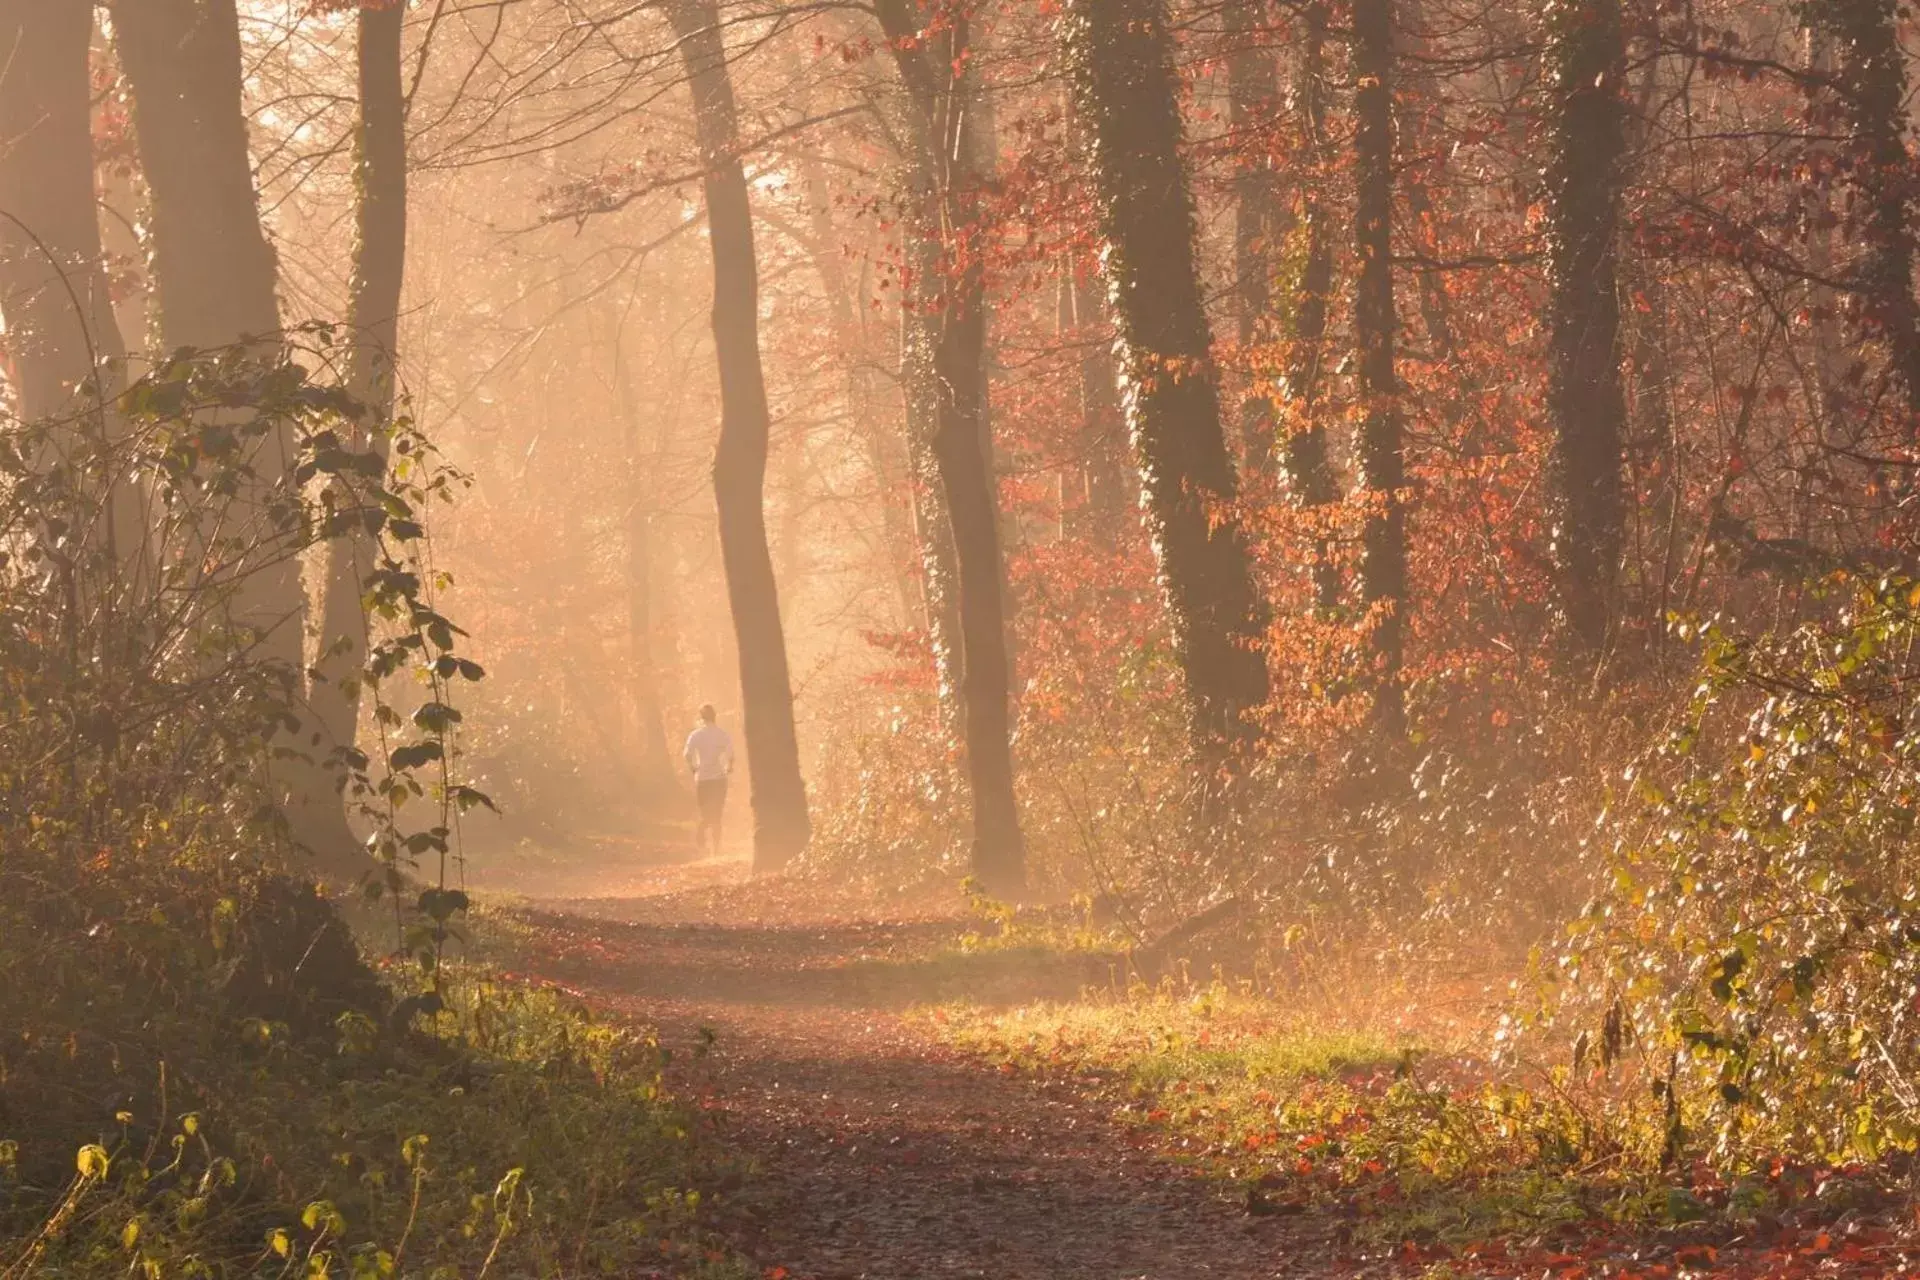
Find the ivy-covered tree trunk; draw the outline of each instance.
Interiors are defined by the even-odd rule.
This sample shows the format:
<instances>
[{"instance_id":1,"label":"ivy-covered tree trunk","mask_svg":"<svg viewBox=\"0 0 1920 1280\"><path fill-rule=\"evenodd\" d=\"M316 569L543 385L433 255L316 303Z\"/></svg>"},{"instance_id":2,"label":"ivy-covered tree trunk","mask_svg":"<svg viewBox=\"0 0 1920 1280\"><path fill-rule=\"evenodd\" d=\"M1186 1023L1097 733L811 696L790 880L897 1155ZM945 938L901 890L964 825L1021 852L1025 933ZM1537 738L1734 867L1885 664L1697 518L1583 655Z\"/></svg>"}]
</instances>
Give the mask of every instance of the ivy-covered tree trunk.
<instances>
[{"instance_id":1,"label":"ivy-covered tree trunk","mask_svg":"<svg viewBox=\"0 0 1920 1280\"><path fill-rule=\"evenodd\" d=\"M1805 19L1815 38L1830 46L1834 67L1831 89L1846 136L1836 146L1843 171L1862 198L1859 212L1850 220L1860 248L1846 280L1858 298L1864 330L1884 342L1895 379L1902 384L1909 412L1920 425L1920 317L1913 291L1915 248L1910 206L1914 194L1913 159L1906 143L1907 72L1897 30L1902 11L1895 0L1813 0L1804 7Z\"/></svg>"},{"instance_id":2,"label":"ivy-covered tree trunk","mask_svg":"<svg viewBox=\"0 0 1920 1280\"><path fill-rule=\"evenodd\" d=\"M1230 131L1239 142L1240 166L1233 179L1235 315L1238 341L1244 351L1268 336L1272 309L1272 280L1277 249L1284 230L1278 177L1269 148L1252 143L1272 128L1281 105L1277 59L1269 43L1264 0L1233 0L1225 6ZM1250 469L1271 474L1278 456L1273 402L1269 394L1256 386L1248 388L1241 397L1238 413L1241 449Z\"/></svg>"},{"instance_id":3,"label":"ivy-covered tree trunk","mask_svg":"<svg viewBox=\"0 0 1920 1280\"><path fill-rule=\"evenodd\" d=\"M1323 518L1340 499L1329 456L1320 395L1325 369L1327 314L1333 283L1333 241L1331 218L1321 193L1321 181L1330 153L1327 134L1324 53L1326 29L1326 8L1318 3L1307 6L1295 97L1311 159L1320 172L1304 186L1302 218L1305 242L1295 299L1286 370L1286 390L1294 416L1282 450L1283 467L1292 501L1312 518ZM1325 613L1338 609L1342 592L1341 574L1327 536L1316 537L1311 568L1316 606Z\"/></svg>"},{"instance_id":4,"label":"ivy-covered tree trunk","mask_svg":"<svg viewBox=\"0 0 1920 1280\"><path fill-rule=\"evenodd\" d=\"M405 263L408 187L402 59L403 4L364 5L359 9L357 59L359 107L355 131L356 193L353 262L350 276L346 386L359 407L362 426L354 447L372 452L385 463L387 452L386 426L394 408L399 315ZM362 700L361 674L369 640L363 599L365 582L373 567L374 540L357 530L327 542L320 634L310 698L332 752L354 749Z\"/></svg>"},{"instance_id":5,"label":"ivy-covered tree trunk","mask_svg":"<svg viewBox=\"0 0 1920 1280\"><path fill-rule=\"evenodd\" d=\"M1590 655L1603 651L1612 622L1616 579L1623 541L1622 476L1626 405L1620 369L1617 251L1620 172L1625 146L1624 49L1619 0L1555 0L1546 8L1549 151L1546 170L1549 352L1547 407L1553 430L1550 470L1553 554L1559 607L1573 644Z\"/></svg>"},{"instance_id":6,"label":"ivy-covered tree trunk","mask_svg":"<svg viewBox=\"0 0 1920 1280\"><path fill-rule=\"evenodd\" d=\"M1362 534L1360 581L1362 601L1371 614L1372 689L1378 723L1389 734L1404 728L1402 668L1407 590L1404 501L1405 469L1395 356L1397 323L1392 258L1394 120L1393 99L1394 49L1392 0L1355 0L1352 56L1355 87L1356 247L1359 261L1354 323L1358 348L1358 388L1362 409L1357 452L1359 484L1368 503Z\"/></svg>"},{"instance_id":7,"label":"ivy-covered tree trunk","mask_svg":"<svg viewBox=\"0 0 1920 1280\"><path fill-rule=\"evenodd\" d=\"M1065 514L1065 532L1112 553L1121 547L1138 488L1128 477L1126 425L1120 402L1105 302L1093 278L1072 272L1061 281L1058 314L1061 338L1078 344L1078 383L1080 419L1079 462L1072 482L1079 488Z\"/></svg>"},{"instance_id":8,"label":"ivy-covered tree trunk","mask_svg":"<svg viewBox=\"0 0 1920 1280\"><path fill-rule=\"evenodd\" d=\"M918 299L901 296L900 372L914 535L919 557L924 621L935 682L937 704L949 747L957 754L965 751L964 666L957 560L951 525L932 440L937 429L940 395L936 380L937 319ZM921 279L937 270L938 255L928 243L921 241L908 244L915 276Z\"/></svg>"},{"instance_id":9,"label":"ivy-covered tree trunk","mask_svg":"<svg viewBox=\"0 0 1920 1280\"><path fill-rule=\"evenodd\" d=\"M965 759L973 812L972 873L985 891L1001 898L1025 891L1025 854L1015 793L1011 743L1011 685L999 509L986 432L986 304L984 271L974 244L979 154L966 71L970 50L966 14L947 12L937 35L921 32L918 8L907 0L885 0L877 7L915 114L918 141L921 207L907 233L917 241L914 308L932 377L934 426L929 438L951 534L957 585Z\"/></svg>"},{"instance_id":10,"label":"ivy-covered tree trunk","mask_svg":"<svg viewBox=\"0 0 1920 1280\"><path fill-rule=\"evenodd\" d=\"M1249 558L1236 512L1237 480L1225 437L1196 258L1194 201L1180 152L1181 124L1171 36L1163 0L1068 0L1064 9L1065 49L1077 110L1091 136L1093 180L1105 247L1105 274L1117 330L1120 383L1141 474L1146 515L1186 693L1190 739L1203 769L1231 773L1244 764L1256 730L1249 715L1269 697L1263 645L1267 614L1253 582Z\"/></svg>"},{"instance_id":11,"label":"ivy-covered tree trunk","mask_svg":"<svg viewBox=\"0 0 1920 1280\"><path fill-rule=\"evenodd\" d=\"M805 787L801 774L790 678L776 582L767 536L764 502L770 419L759 348L757 264L748 184L738 152L736 110L716 3L712 0L676 0L669 10L693 94L698 138L706 168L704 187L714 265L713 329L720 373L722 423L713 471L723 561L738 647L746 750L751 771L755 871L778 871L803 850L811 835Z\"/></svg>"}]
</instances>

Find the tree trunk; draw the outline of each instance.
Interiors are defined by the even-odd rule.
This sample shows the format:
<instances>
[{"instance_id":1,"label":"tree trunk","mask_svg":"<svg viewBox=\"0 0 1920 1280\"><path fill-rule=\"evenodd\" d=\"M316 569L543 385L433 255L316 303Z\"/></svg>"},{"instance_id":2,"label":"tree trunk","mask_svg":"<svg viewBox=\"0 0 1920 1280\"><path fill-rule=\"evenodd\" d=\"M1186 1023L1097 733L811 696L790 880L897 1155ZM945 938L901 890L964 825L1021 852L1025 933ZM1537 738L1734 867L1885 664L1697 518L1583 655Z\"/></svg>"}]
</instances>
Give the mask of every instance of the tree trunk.
<instances>
[{"instance_id":1,"label":"tree trunk","mask_svg":"<svg viewBox=\"0 0 1920 1280\"><path fill-rule=\"evenodd\" d=\"M242 349L266 364L279 358L276 257L261 227L242 98L242 60L235 0L114 0L111 6L118 53L132 93L135 135L150 199L150 256L160 339L168 348ZM369 867L360 848L339 843L339 801L314 758L325 732L305 705L305 629L307 606L299 565L269 517L271 493L287 476L296 448L292 422L275 422L247 460L254 478L223 515L219 553L238 555L219 570L236 585L229 607L234 624L257 637L249 654L281 671L297 727L281 731L267 769L276 804L295 840L319 856L323 870L355 875Z\"/></svg>"},{"instance_id":2,"label":"tree trunk","mask_svg":"<svg viewBox=\"0 0 1920 1280\"><path fill-rule=\"evenodd\" d=\"M235 0L114 0L112 11L119 54L132 91L134 126L151 202L151 255L162 341L172 347L216 348L274 335L278 328L275 255L260 226L242 104L241 55Z\"/></svg>"},{"instance_id":3,"label":"tree trunk","mask_svg":"<svg viewBox=\"0 0 1920 1280\"><path fill-rule=\"evenodd\" d=\"M93 170L104 264L111 283L117 268L121 273L112 303L122 341L132 350L144 352L154 346L151 309L152 289L150 273L144 269L126 271L128 264L145 264L146 256L143 236L145 195L136 164L99 162L115 158L96 156ZM102 8L95 6L91 52L93 69L106 71L116 83L124 79L120 60Z\"/></svg>"},{"instance_id":4,"label":"tree trunk","mask_svg":"<svg viewBox=\"0 0 1920 1280\"><path fill-rule=\"evenodd\" d=\"M914 309L930 343L934 422L930 442L950 527L958 589L965 755L973 809L972 873L987 893L1003 898L1020 895L1025 889L1025 856L1014 787L1004 575L997 495L986 434L986 307L984 271L971 238L977 217L979 147L968 109L969 28L964 14L948 14L939 34L925 37L907 0L886 0L877 8L916 113L921 207L908 232L918 241Z\"/></svg>"},{"instance_id":5,"label":"tree trunk","mask_svg":"<svg viewBox=\"0 0 1920 1280\"><path fill-rule=\"evenodd\" d=\"M936 698L948 744L955 753L963 753L966 729L963 698L964 656L961 635L957 557L932 438L938 425L940 394L936 379L937 320L916 297L901 297L901 379L915 539L919 552L925 624L936 687ZM924 243L911 246L916 279L936 269Z\"/></svg>"},{"instance_id":6,"label":"tree trunk","mask_svg":"<svg viewBox=\"0 0 1920 1280\"><path fill-rule=\"evenodd\" d=\"M355 244L349 296L349 340L345 386L360 409L361 429L353 447L374 452L384 464L388 449L387 427L395 401L398 322L405 263L408 185L401 39L405 6L395 4L377 8L363 6L358 13L358 60L359 111L355 134L356 169ZM369 640L363 585L373 566L375 541L362 531L327 543L320 643L310 697L331 749L342 752L355 746L362 698L361 676Z\"/></svg>"},{"instance_id":7,"label":"tree trunk","mask_svg":"<svg viewBox=\"0 0 1920 1280\"><path fill-rule=\"evenodd\" d=\"M626 561L631 688L637 725L639 791L643 799L654 800L675 796L676 791L661 699L653 613L653 556L652 514L639 476L648 460L639 450L635 432L629 432L629 505L624 528Z\"/></svg>"},{"instance_id":8,"label":"tree trunk","mask_svg":"<svg viewBox=\"0 0 1920 1280\"><path fill-rule=\"evenodd\" d=\"M982 448L980 418L986 392L980 381L984 366L985 304L979 265L975 261L962 270L943 301L935 365L942 394L934 445L951 523L959 578L967 763L973 803L974 833L971 872L987 892L1002 899L1020 894L1025 888L1024 847L1019 825L1011 750L1010 679L1004 606L1004 579L993 476Z\"/></svg>"},{"instance_id":9,"label":"tree trunk","mask_svg":"<svg viewBox=\"0 0 1920 1280\"><path fill-rule=\"evenodd\" d=\"M1554 435L1551 458L1552 546L1560 606L1571 640L1589 656L1602 652L1610 629L1623 536L1622 479L1625 402L1619 359L1619 308L1616 281L1620 167L1625 147L1624 49L1619 0L1561 0L1548 10L1547 69L1550 137L1547 174L1548 324L1550 345L1547 402Z\"/></svg>"},{"instance_id":10,"label":"tree trunk","mask_svg":"<svg viewBox=\"0 0 1920 1280\"><path fill-rule=\"evenodd\" d=\"M1297 99L1302 116L1301 127L1317 169L1316 180L1305 183L1302 215L1306 237L1286 369L1286 391L1294 405L1293 422L1283 448L1283 466L1293 503L1309 513L1327 513L1340 499L1329 456L1324 425L1320 418L1320 392L1325 370L1327 314L1333 279L1333 236L1321 188L1330 154L1326 125L1324 48L1327 18L1323 4L1310 4L1305 13L1305 37L1299 63ZM1333 556L1329 537L1316 536L1311 569L1316 607L1325 614L1338 609L1342 592L1340 568Z\"/></svg>"},{"instance_id":11,"label":"tree trunk","mask_svg":"<svg viewBox=\"0 0 1920 1280\"><path fill-rule=\"evenodd\" d=\"M1410 231L1420 253L1437 257L1438 220L1428 179L1422 173L1428 153L1435 145L1433 117L1441 101L1441 83L1429 72L1417 90L1400 94L1395 108L1401 134L1402 176L1400 185L1404 195ZM1425 265L1416 272L1419 309L1428 340L1432 360L1455 365L1457 355L1449 300L1440 271ZM1423 0L1399 0L1401 46L1423 61L1428 50Z\"/></svg>"},{"instance_id":12,"label":"tree trunk","mask_svg":"<svg viewBox=\"0 0 1920 1280\"><path fill-rule=\"evenodd\" d=\"M884 572L898 603L900 626L910 628L919 609L911 569L915 554L910 503L900 500L908 469L897 437L876 420L873 357L867 340L865 290L849 279L836 249L830 193L822 163L810 152L799 159L808 206L809 230L807 250L825 291L835 338L846 359L846 394L853 435L862 443L875 483L882 524Z\"/></svg>"},{"instance_id":13,"label":"tree trunk","mask_svg":"<svg viewBox=\"0 0 1920 1280\"><path fill-rule=\"evenodd\" d=\"M1844 240L1831 181L1823 180L1837 168L1838 150L1832 140L1809 144L1815 173L1824 179L1811 185L1806 256L1809 272L1820 281L1811 285L1813 403L1810 407L1821 439L1846 440L1848 424L1857 430L1865 416L1845 412L1842 407L1845 383L1843 352L1845 345L1838 322L1842 311L1836 289L1828 282L1836 277L1835 262ZM1809 82L1808 127L1816 135L1828 132L1834 112L1830 93L1821 92L1819 84L1832 81L1836 67L1831 34L1825 27L1811 24L1803 28Z\"/></svg>"},{"instance_id":14,"label":"tree trunk","mask_svg":"<svg viewBox=\"0 0 1920 1280\"><path fill-rule=\"evenodd\" d=\"M1077 503L1068 511L1064 529L1071 536L1083 539L1111 554L1123 546L1126 524L1132 507L1126 455L1126 424L1120 403L1109 328L1102 299L1094 281L1075 272L1063 278L1060 288L1060 336L1079 344L1078 381L1081 430L1077 451L1080 458Z\"/></svg>"},{"instance_id":15,"label":"tree trunk","mask_svg":"<svg viewBox=\"0 0 1920 1280\"><path fill-rule=\"evenodd\" d=\"M1181 130L1172 44L1163 0L1066 0L1064 15L1067 60L1080 117L1091 131L1093 179L1105 246L1105 274L1119 337L1120 380L1142 477L1147 518L1186 692L1190 738L1207 784L1241 770L1256 733L1249 714L1268 700L1268 680L1263 651L1266 612L1254 586L1245 542L1233 507L1238 483L1226 444L1195 248L1195 205L1180 152Z\"/></svg>"},{"instance_id":16,"label":"tree trunk","mask_svg":"<svg viewBox=\"0 0 1920 1280\"><path fill-rule=\"evenodd\" d=\"M1906 65L1896 32L1900 13L1896 0L1820 0L1805 7L1806 20L1815 35L1830 43L1837 66L1831 83L1848 136L1838 144L1842 168L1865 199L1853 228L1862 246L1848 280L1859 300L1864 330L1885 342L1894 376L1903 386L1910 416L1920 422L1920 322L1912 286L1915 248L1908 206L1914 193L1913 162L1905 142Z\"/></svg>"},{"instance_id":17,"label":"tree trunk","mask_svg":"<svg viewBox=\"0 0 1920 1280\"><path fill-rule=\"evenodd\" d=\"M1392 260L1393 156L1394 128L1393 93L1394 52L1392 0L1357 0L1354 10L1353 65L1355 79L1356 241L1360 267L1354 308L1362 415L1358 452L1358 482L1369 503L1363 530L1360 575L1362 602L1371 614L1374 711L1382 729L1392 735L1404 730L1404 693L1401 678L1407 596L1404 502L1405 473L1395 351L1397 325Z\"/></svg>"},{"instance_id":18,"label":"tree trunk","mask_svg":"<svg viewBox=\"0 0 1920 1280\"><path fill-rule=\"evenodd\" d=\"M110 608L130 610L144 589L145 522L137 483L117 473L117 462L89 462L121 438L121 422L109 404L120 388L126 347L112 306L96 204L90 113L92 8L85 0L0 0L0 206L0 315L4 315L6 355L20 419L30 423L57 417L65 419L59 450L67 460L87 469L103 466L94 492L103 499L83 540L123 567Z\"/></svg>"},{"instance_id":19,"label":"tree trunk","mask_svg":"<svg viewBox=\"0 0 1920 1280\"><path fill-rule=\"evenodd\" d=\"M989 494L995 511L997 534L995 553L998 564L1006 684L1010 718L1017 718L1019 682L1019 601L1008 572L1009 557L1023 547L1024 531L1019 513L1001 507L997 482L1003 470L1003 459L994 438L992 385L996 370L1001 367L994 343L991 308L986 302L984 273L979 286L983 323L980 351L978 431ZM963 91L958 106L963 124L967 184L975 199L998 184L999 143L996 102L976 73L960 77L956 87ZM974 43L971 23L959 30L957 37L964 50L963 62L970 67L992 57L990 51ZM992 12L991 2L974 10L976 16ZM968 210L968 222L976 221L978 215ZM976 249L968 253L969 260L980 256Z\"/></svg>"},{"instance_id":20,"label":"tree trunk","mask_svg":"<svg viewBox=\"0 0 1920 1280\"><path fill-rule=\"evenodd\" d=\"M0 136L0 310L6 318L6 350L21 419L31 422L86 407L75 393L108 362L125 356L125 347L111 308L95 201L89 63L93 19L88 0L0 0Z\"/></svg>"},{"instance_id":21,"label":"tree trunk","mask_svg":"<svg viewBox=\"0 0 1920 1280\"><path fill-rule=\"evenodd\" d=\"M754 819L754 868L761 873L779 870L804 849L811 835L806 794L801 775L789 671L776 582L768 543L764 503L770 420L759 350L757 266L748 186L737 150L736 110L715 0L676 0L669 9L693 95L697 133L707 171L704 186L714 264L713 330L720 372L722 423L713 471L723 561L738 648L744 724Z\"/></svg>"},{"instance_id":22,"label":"tree trunk","mask_svg":"<svg viewBox=\"0 0 1920 1280\"><path fill-rule=\"evenodd\" d=\"M1073 269L1062 279L1060 303L1062 334L1072 333L1079 345L1079 405L1082 425L1080 483L1083 505L1079 528L1072 531L1111 553L1123 547L1129 521L1137 518L1139 481L1130 464L1126 417L1121 405L1114 353L1114 333L1104 288L1096 274ZM1065 103L1068 143L1083 164L1092 145L1082 121L1078 120L1070 92Z\"/></svg>"},{"instance_id":23,"label":"tree trunk","mask_svg":"<svg viewBox=\"0 0 1920 1280\"><path fill-rule=\"evenodd\" d=\"M669 749L661 697L653 586L655 555L653 530L655 473L659 462L660 421L642 410L617 315L609 331L613 346L615 387L622 419L622 438L627 461L626 512L623 528L626 577L630 692L636 723L636 783L642 800L657 802L676 796L676 773Z\"/></svg>"},{"instance_id":24,"label":"tree trunk","mask_svg":"<svg viewBox=\"0 0 1920 1280\"><path fill-rule=\"evenodd\" d=\"M1278 69L1273 51L1266 43L1264 0L1230 0L1225 9L1230 130L1238 144L1239 168L1233 180L1235 206L1234 258L1237 337L1243 356L1265 337L1270 318L1274 251L1283 232L1278 180L1265 135L1274 125L1280 105ZM1240 446L1251 470L1271 474L1277 455L1273 401L1265 391L1254 385L1243 393L1239 408Z\"/></svg>"},{"instance_id":25,"label":"tree trunk","mask_svg":"<svg viewBox=\"0 0 1920 1280\"><path fill-rule=\"evenodd\" d=\"M1630 240L1623 268L1624 296L1632 301L1628 315L1631 380L1627 387L1627 420L1633 435L1623 454L1629 468L1630 492L1649 494L1635 523L1632 552L1641 593L1639 615L1656 646L1664 642L1670 591L1678 564L1677 518L1681 501L1673 404L1674 376L1670 355L1671 339L1670 308L1663 265L1643 252L1633 253ZM1640 153L1651 130L1653 104L1661 79L1657 49L1647 48L1631 125L1630 152ZM1821 355L1820 330L1816 321L1816 369Z\"/></svg>"},{"instance_id":26,"label":"tree trunk","mask_svg":"<svg viewBox=\"0 0 1920 1280\"><path fill-rule=\"evenodd\" d=\"M793 630L793 608L809 572L806 524L807 431L804 425L792 424L779 446L776 488L779 517L773 548L776 567L776 579L782 586L783 631Z\"/></svg>"}]
</instances>

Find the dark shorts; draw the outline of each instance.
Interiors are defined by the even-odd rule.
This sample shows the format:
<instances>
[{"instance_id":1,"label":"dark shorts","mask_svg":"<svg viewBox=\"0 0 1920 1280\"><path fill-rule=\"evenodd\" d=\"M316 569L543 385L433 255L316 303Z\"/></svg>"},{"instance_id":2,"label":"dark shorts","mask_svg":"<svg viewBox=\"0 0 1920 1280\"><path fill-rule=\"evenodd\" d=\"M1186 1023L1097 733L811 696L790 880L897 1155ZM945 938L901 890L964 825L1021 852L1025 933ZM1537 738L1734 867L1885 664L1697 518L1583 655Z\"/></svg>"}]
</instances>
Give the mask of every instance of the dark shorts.
<instances>
[{"instance_id":1,"label":"dark shorts","mask_svg":"<svg viewBox=\"0 0 1920 1280\"><path fill-rule=\"evenodd\" d=\"M726 778L696 781L696 796L702 823L710 825L717 824L722 816L726 799L728 782Z\"/></svg>"}]
</instances>

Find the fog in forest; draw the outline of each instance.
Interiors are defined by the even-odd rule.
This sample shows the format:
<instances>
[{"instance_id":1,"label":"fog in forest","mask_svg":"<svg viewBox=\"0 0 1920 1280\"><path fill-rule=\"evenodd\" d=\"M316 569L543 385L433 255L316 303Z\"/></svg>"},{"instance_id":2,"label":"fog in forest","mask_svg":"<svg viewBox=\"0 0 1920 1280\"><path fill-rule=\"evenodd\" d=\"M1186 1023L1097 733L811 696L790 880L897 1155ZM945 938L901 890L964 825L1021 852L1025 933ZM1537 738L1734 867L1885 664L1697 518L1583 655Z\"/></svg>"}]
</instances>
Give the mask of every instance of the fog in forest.
<instances>
[{"instance_id":1,"label":"fog in forest","mask_svg":"<svg viewBox=\"0 0 1920 1280\"><path fill-rule=\"evenodd\" d=\"M1920 372L1914 14L1885 0L0 0L0 1277L745 1277L1897 1276L1920 1264L1920 863Z\"/></svg>"}]
</instances>

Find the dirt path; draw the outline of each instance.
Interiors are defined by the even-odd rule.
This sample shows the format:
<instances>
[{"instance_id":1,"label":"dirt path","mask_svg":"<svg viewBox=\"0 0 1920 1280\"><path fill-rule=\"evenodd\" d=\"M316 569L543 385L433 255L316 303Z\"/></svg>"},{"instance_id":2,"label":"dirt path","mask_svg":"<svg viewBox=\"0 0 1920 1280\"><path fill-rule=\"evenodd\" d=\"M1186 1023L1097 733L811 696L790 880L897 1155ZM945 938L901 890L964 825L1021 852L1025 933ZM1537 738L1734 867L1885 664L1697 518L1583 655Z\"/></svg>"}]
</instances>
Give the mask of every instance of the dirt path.
<instances>
[{"instance_id":1,"label":"dirt path","mask_svg":"<svg viewBox=\"0 0 1920 1280\"><path fill-rule=\"evenodd\" d=\"M659 1025L664 1043L685 1050L709 1027L717 1038L696 1069L728 1143L748 1157L755 1171L723 1204L724 1229L772 1275L782 1266L794 1280L1083 1280L1357 1275L1356 1266L1335 1263L1330 1222L1250 1216L1216 1188L1143 1149L1133 1134L1111 1122L1108 1107L1070 1088L1008 1077L944 1046L903 1012L915 1002L964 996L987 1004L1072 994L1097 974L1057 967L1036 973L1026 963L956 963L930 955L960 927L951 921L716 924L727 894L712 891L544 904L533 920L550 945L539 967L605 1006Z\"/></svg>"}]
</instances>

